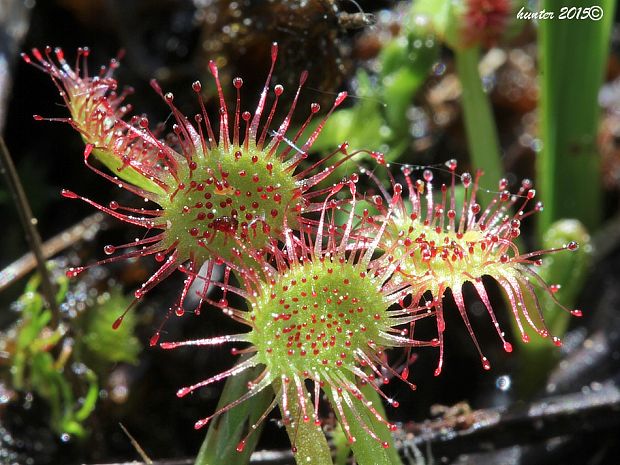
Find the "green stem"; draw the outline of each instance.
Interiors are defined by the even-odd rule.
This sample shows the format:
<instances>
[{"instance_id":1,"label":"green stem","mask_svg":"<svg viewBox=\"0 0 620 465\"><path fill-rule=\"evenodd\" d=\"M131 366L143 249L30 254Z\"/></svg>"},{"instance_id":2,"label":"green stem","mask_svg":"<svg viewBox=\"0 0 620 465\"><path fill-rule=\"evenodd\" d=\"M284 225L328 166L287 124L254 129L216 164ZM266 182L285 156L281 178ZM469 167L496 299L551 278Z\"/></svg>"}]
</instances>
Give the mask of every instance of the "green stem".
<instances>
[{"instance_id":1,"label":"green stem","mask_svg":"<svg viewBox=\"0 0 620 465\"><path fill-rule=\"evenodd\" d=\"M471 162L476 169L483 169L488 179L495 183L503 176L503 170L501 158L501 151L494 117L489 99L483 88L479 72L479 63L480 53L477 47L454 50L458 75L462 88L462 99L463 116ZM490 200L492 194L481 192L481 197L486 201Z\"/></svg>"},{"instance_id":2,"label":"green stem","mask_svg":"<svg viewBox=\"0 0 620 465\"><path fill-rule=\"evenodd\" d=\"M237 452L237 446L246 432L248 424L253 425L268 407L273 397L273 392L267 389L223 414L210 424L206 437L195 460L195 465L209 465L230 464L243 465L249 463L250 457L255 448L262 429L262 422L247 439L242 452ZM225 385L217 407L219 409L242 396L247 390L247 383L255 379L259 373L258 369L248 370L228 379Z\"/></svg>"},{"instance_id":3,"label":"green stem","mask_svg":"<svg viewBox=\"0 0 620 465\"><path fill-rule=\"evenodd\" d=\"M340 401L349 429L349 433L355 440L351 446L357 465L401 465L401 461L394 445L391 433L386 425L378 420L363 402L350 395L355 414L341 397ZM371 401L378 413L384 415L381 399L374 389L369 386L365 386L361 389L367 401ZM326 393L335 411L341 425L344 429L343 419L336 405L333 393L328 389ZM364 428L363 424L378 437L379 441L371 436ZM384 447L382 443L388 443L388 448ZM359 414L360 420L355 416Z\"/></svg>"},{"instance_id":4,"label":"green stem","mask_svg":"<svg viewBox=\"0 0 620 465\"><path fill-rule=\"evenodd\" d=\"M297 401L298 395L294 383L288 383L288 386L284 387L287 391L287 397L289 400L287 407L289 412L282 412L282 417L291 421L285 421L285 427L291 441L292 446L296 449L294 454L297 465L332 465L333 463L330 449L325 436L320 426L316 426L312 418L306 422L302 420L303 415L302 410ZM280 382L274 381L273 383L274 391L277 392L282 388ZM312 412L312 405L306 400L306 412ZM279 406L282 411L281 402Z\"/></svg>"},{"instance_id":5,"label":"green stem","mask_svg":"<svg viewBox=\"0 0 620 465\"><path fill-rule=\"evenodd\" d=\"M615 1L591 2L587 0L544 0L539 6L549 11L560 11L563 7L581 10L595 4L604 15L600 20L561 20L557 18L539 22L539 49L540 97L539 108L542 149L537 158L537 178L545 208L541 213L538 226L541 237L554 220L565 218L578 218L589 230L594 231L600 223L602 194L600 184L600 162L596 147L596 141L600 109L597 99L608 57L609 42L614 15Z\"/></svg>"}]
</instances>

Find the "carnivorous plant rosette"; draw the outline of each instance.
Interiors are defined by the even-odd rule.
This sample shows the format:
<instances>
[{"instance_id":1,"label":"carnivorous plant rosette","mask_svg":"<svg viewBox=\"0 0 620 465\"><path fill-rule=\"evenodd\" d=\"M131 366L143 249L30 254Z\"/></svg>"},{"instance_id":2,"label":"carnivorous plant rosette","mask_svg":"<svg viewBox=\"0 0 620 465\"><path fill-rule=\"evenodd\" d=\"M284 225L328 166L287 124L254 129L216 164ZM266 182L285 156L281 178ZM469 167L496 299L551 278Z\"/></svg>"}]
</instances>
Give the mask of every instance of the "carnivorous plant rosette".
<instances>
[{"instance_id":1,"label":"carnivorous plant rosette","mask_svg":"<svg viewBox=\"0 0 620 465\"><path fill-rule=\"evenodd\" d=\"M543 208L539 201L531 209L525 210L535 197L531 181L525 179L516 194L509 193L507 179L499 180L499 192L485 208L476 202L482 171L473 176L467 172L460 175L464 196L457 204L456 185L456 159L446 163L451 176L451 186L443 184L435 197L433 186L433 170L424 169L422 179L412 180L413 167L406 166L403 170L408 188L408 201L404 201L398 192L396 206L390 215L380 196L375 203L384 217L389 218L381 239L382 248L389 251L399 263L398 272L402 281L410 285L414 306L429 296L435 308L440 351L439 364L434 374L439 375L442 369L445 325L443 299L449 289L461 316L478 351L484 368L490 370L490 363L482 352L467 315L462 289L466 283L472 284L488 312L506 351L511 352L512 346L505 337L482 279L486 275L495 280L506 294L513 315L524 342L530 340L523 327L522 316L530 327L543 337L550 337L537 296L537 288L549 294L558 306L576 316L581 316L581 310L565 308L553 295L560 286L546 283L532 268L542 263L539 256L566 250L572 251L578 248L577 242L570 242L559 248L521 254L515 240L521 233L521 221ZM556 345L562 344L559 338L551 336ZM390 199L390 194L384 190L384 196Z\"/></svg>"},{"instance_id":2,"label":"carnivorous plant rosette","mask_svg":"<svg viewBox=\"0 0 620 465\"><path fill-rule=\"evenodd\" d=\"M438 341L416 341L406 328L408 324L433 314L431 309L402 306L408 292L409 283L392 279L398 263L378 251L382 230L370 241L362 241L354 228L355 181L348 181L353 194L351 212L347 222L342 225L335 224L335 212L340 206L327 197L317 225L307 226L297 234L286 228L284 246L273 243L268 261L260 253L261 268L244 267L244 260L237 260L229 264L241 281L239 288L219 283L225 296L229 293L237 294L247 301L248 309L233 308L226 298L210 302L235 320L247 326L249 332L205 339L161 343L161 348L170 349L186 346L210 346L228 343L247 343L247 347L233 352L249 355L231 369L179 390L177 394L181 398L197 389L236 375L252 367L263 366L263 370L242 397L196 423L196 428L202 427L215 417L273 385L276 389L276 399L261 418L261 422L276 403L280 405L285 423L293 421L314 422L319 425L319 403L321 389L329 400L349 441L355 443L359 434L366 434L388 447L365 418L370 417L389 429L394 428L363 394L361 386L370 386L396 408L399 402L384 395L379 386L388 383L391 375L402 379L414 388L412 384L390 367L384 350L397 347L436 346ZM314 410L307 408L306 381L314 385ZM302 414L300 419L288 417L292 402ZM249 244L240 248L239 254L258 255Z\"/></svg>"},{"instance_id":3,"label":"carnivorous plant rosette","mask_svg":"<svg viewBox=\"0 0 620 465\"><path fill-rule=\"evenodd\" d=\"M70 112L71 118L48 118L68 122L80 133L86 144L84 159L87 166L105 179L157 206L153 208L123 206L113 200L107 207L64 189L63 196L70 198L79 198L119 220L155 232L139 240L123 245L108 245L103 249L108 256L127 248L135 249L98 262L106 263L126 258L152 255L162 265L135 293L137 300L178 268L187 273L184 288L174 309L177 314L183 314L183 302L202 265L208 263L202 294L208 289L213 268L217 261L230 262L237 242L246 242L258 251L273 238L282 238L283 223L295 228L301 224L301 214L319 210L323 203L317 200L330 190L314 188L352 155L347 156L328 166L329 155L311 166L300 167L331 113L347 97L345 92L338 94L332 107L306 138L302 137L320 107L312 103L309 116L297 130L291 131L291 121L307 72L303 72L288 112L276 130L270 129L283 88L276 84L270 92L272 74L276 63L278 48L274 42L271 49L271 62L265 85L254 113L242 110L240 93L243 83L242 78L235 78L236 101L233 112L229 111L215 63L210 61L209 68L215 80L219 102L219 132L212 127L201 93L201 83L197 81L192 85L201 110L190 119L175 107L173 93L164 93L155 79L150 84L169 106L175 121L170 135L161 139L162 127L152 131L146 116L128 116L132 107L124 102L129 91L117 94L118 83L113 75L119 61L113 60L96 75L89 75L87 64L88 49L79 49L74 68L68 64L61 49L32 50L32 56L23 53L23 59L50 75ZM94 156L113 173L109 174L91 163ZM79 274L85 266L68 270L70 277ZM346 144L342 144L334 153L346 152ZM272 95L273 102L268 109L267 101ZM224 280L228 279L228 268Z\"/></svg>"}]
</instances>

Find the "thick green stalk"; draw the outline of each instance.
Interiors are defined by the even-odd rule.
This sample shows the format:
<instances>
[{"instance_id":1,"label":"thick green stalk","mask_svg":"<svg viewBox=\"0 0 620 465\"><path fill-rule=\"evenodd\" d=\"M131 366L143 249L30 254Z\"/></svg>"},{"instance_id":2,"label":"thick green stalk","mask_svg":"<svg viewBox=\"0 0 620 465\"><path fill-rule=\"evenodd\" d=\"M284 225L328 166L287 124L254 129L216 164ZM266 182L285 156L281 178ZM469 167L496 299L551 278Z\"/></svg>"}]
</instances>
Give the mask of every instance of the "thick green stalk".
<instances>
[{"instance_id":1,"label":"thick green stalk","mask_svg":"<svg viewBox=\"0 0 620 465\"><path fill-rule=\"evenodd\" d=\"M254 450L262 429L262 423L248 439L242 452L237 452L237 446L246 433L248 425L254 424L269 405L273 398L273 391L267 389L225 413L211 423L205 439L195 460L195 465L211 465L230 464L243 465L249 463L250 457ZM247 383L255 379L259 373L255 370L248 370L228 379L225 385L217 409L222 408L243 395L247 390Z\"/></svg>"},{"instance_id":2,"label":"thick green stalk","mask_svg":"<svg viewBox=\"0 0 620 465\"><path fill-rule=\"evenodd\" d=\"M542 249L560 248L574 240L580 245L578 250L571 252L566 251L546 257L542 266L535 271L548 283L562 285L553 296L570 310L574 307L589 270L592 250L589 234L578 220L561 220L551 225L543 236ZM519 375L517 379L517 390L522 397L529 397L535 394L547 377L549 372L557 362L560 352L548 338L542 338L527 325L524 328L530 339L528 343L524 343L517 328L513 324L513 332L519 345ZM571 314L560 308L547 292L541 292L538 297L540 306L545 316L545 321L551 335L562 338L566 331L571 320ZM536 304L525 291L526 308L535 308ZM535 313L531 316L540 328L542 323Z\"/></svg>"},{"instance_id":3,"label":"thick green stalk","mask_svg":"<svg viewBox=\"0 0 620 465\"><path fill-rule=\"evenodd\" d=\"M496 182L503 177L503 171L499 141L494 117L489 99L483 88L478 66L480 55L478 47L454 49L458 77L462 87L462 95L461 100L463 111L463 116L471 162L476 169L483 169L486 174L486 179ZM481 197L488 201L493 195L481 192ZM486 186L492 189L494 186Z\"/></svg>"},{"instance_id":4,"label":"thick green stalk","mask_svg":"<svg viewBox=\"0 0 620 465\"><path fill-rule=\"evenodd\" d=\"M391 433L385 424L377 419L363 402L350 395L355 414L342 398L339 399L349 428L349 434L356 440L350 445L357 465L402 465L395 447ZM371 401L379 413L383 415L383 408L380 397L372 387L366 386L361 389L367 401ZM342 417L336 405L334 395L328 389L326 393L342 427L345 427ZM374 438L364 429L362 421L380 440ZM388 448L384 447L382 443L388 443ZM356 414L361 418L357 419Z\"/></svg>"},{"instance_id":5,"label":"thick green stalk","mask_svg":"<svg viewBox=\"0 0 620 465\"><path fill-rule=\"evenodd\" d=\"M612 0L594 2L587 0L544 0L539 7L558 13L553 20L539 21L540 100L540 121L542 150L537 159L537 179L545 207L539 219L539 229L541 237L554 220L564 218L577 218L591 231L595 231L601 220L601 210L600 165L595 144L599 117L597 98L608 56L609 41L616 3ZM563 7L569 10L586 8L599 3L603 16L600 20L585 19L561 20L557 17Z\"/></svg>"},{"instance_id":6,"label":"thick green stalk","mask_svg":"<svg viewBox=\"0 0 620 465\"><path fill-rule=\"evenodd\" d=\"M286 387L289 401L287 406L288 410L287 412L282 411L283 418L287 418L290 420L285 422L285 426L295 452L294 451L295 460L298 465L332 465L333 463L330 449L326 438L320 425L316 425L313 418L306 422L302 420L303 416L302 409L297 401L298 395L294 383L289 383ZM306 399L306 410L311 418L312 406L310 402ZM281 387L281 383L273 382L274 391L277 392ZM280 403L279 407L281 411L283 407ZM304 393L307 393L304 387Z\"/></svg>"}]
</instances>

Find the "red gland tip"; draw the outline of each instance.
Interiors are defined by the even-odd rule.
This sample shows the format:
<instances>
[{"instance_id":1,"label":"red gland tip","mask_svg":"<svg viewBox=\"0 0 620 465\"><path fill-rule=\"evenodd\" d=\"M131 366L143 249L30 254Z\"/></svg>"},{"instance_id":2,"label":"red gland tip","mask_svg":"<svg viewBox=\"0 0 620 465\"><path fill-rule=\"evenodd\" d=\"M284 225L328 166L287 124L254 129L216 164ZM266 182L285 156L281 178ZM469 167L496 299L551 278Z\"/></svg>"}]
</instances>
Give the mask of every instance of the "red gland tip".
<instances>
[{"instance_id":1,"label":"red gland tip","mask_svg":"<svg viewBox=\"0 0 620 465\"><path fill-rule=\"evenodd\" d=\"M505 351L505 352L510 353L514 350L513 349L512 344L508 342L504 342L503 347Z\"/></svg>"},{"instance_id":2,"label":"red gland tip","mask_svg":"<svg viewBox=\"0 0 620 465\"><path fill-rule=\"evenodd\" d=\"M208 419L204 419L197 421L194 426L195 429L197 430L203 427L208 423Z\"/></svg>"},{"instance_id":3,"label":"red gland tip","mask_svg":"<svg viewBox=\"0 0 620 465\"><path fill-rule=\"evenodd\" d=\"M157 93L160 95L163 93L161 88L159 84L156 79L152 78L149 82L151 86L155 91Z\"/></svg>"},{"instance_id":4,"label":"red gland tip","mask_svg":"<svg viewBox=\"0 0 620 465\"><path fill-rule=\"evenodd\" d=\"M389 443L387 442L382 442L382 447L385 449L389 448Z\"/></svg>"},{"instance_id":5,"label":"red gland tip","mask_svg":"<svg viewBox=\"0 0 620 465\"><path fill-rule=\"evenodd\" d=\"M79 198L77 197L79 196L72 191L66 189L62 189L61 191L61 195L66 198L75 199Z\"/></svg>"},{"instance_id":6,"label":"red gland tip","mask_svg":"<svg viewBox=\"0 0 620 465\"><path fill-rule=\"evenodd\" d=\"M482 357L481 359L482 365L484 369L485 370L489 370L491 369L491 365L487 358L486 357Z\"/></svg>"},{"instance_id":7,"label":"red gland tip","mask_svg":"<svg viewBox=\"0 0 620 465\"><path fill-rule=\"evenodd\" d=\"M218 70L217 66L213 60L210 60L208 64L209 69L212 75L217 78L218 76Z\"/></svg>"},{"instance_id":8,"label":"red gland tip","mask_svg":"<svg viewBox=\"0 0 620 465\"><path fill-rule=\"evenodd\" d=\"M237 444L236 449L237 452L243 452L244 448L245 448L246 442L244 439Z\"/></svg>"},{"instance_id":9,"label":"red gland tip","mask_svg":"<svg viewBox=\"0 0 620 465\"><path fill-rule=\"evenodd\" d=\"M158 342L160 337L160 333L158 330L157 332L153 334L154 335L150 338L149 345L151 347L156 346Z\"/></svg>"},{"instance_id":10,"label":"red gland tip","mask_svg":"<svg viewBox=\"0 0 620 465\"><path fill-rule=\"evenodd\" d=\"M554 345L558 347L560 347L562 346L562 342L561 339L555 336L552 339Z\"/></svg>"},{"instance_id":11,"label":"red gland tip","mask_svg":"<svg viewBox=\"0 0 620 465\"><path fill-rule=\"evenodd\" d=\"M334 103L334 106L338 106L339 105L345 100L348 95L349 94L345 91L343 91L338 94L336 99Z\"/></svg>"},{"instance_id":12,"label":"red gland tip","mask_svg":"<svg viewBox=\"0 0 620 465\"><path fill-rule=\"evenodd\" d=\"M274 61L277 59L278 49L278 44L277 42L273 42L271 48L271 60Z\"/></svg>"},{"instance_id":13,"label":"red gland tip","mask_svg":"<svg viewBox=\"0 0 620 465\"><path fill-rule=\"evenodd\" d=\"M77 267L73 268L73 267L67 270L65 274L66 274L67 278L73 278L75 277L83 271L84 271L84 268L82 267Z\"/></svg>"},{"instance_id":14,"label":"red gland tip","mask_svg":"<svg viewBox=\"0 0 620 465\"><path fill-rule=\"evenodd\" d=\"M37 121L42 121L44 119L41 115L35 114L34 116L33 114L33 119Z\"/></svg>"},{"instance_id":15,"label":"red gland tip","mask_svg":"<svg viewBox=\"0 0 620 465\"><path fill-rule=\"evenodd\" d=\"M87 160L91 154L94 148L94 145L92 144L88 144L85 146L84 153L84 159Z\"/></svg>"},{"instance_id":16,"label":"red gland tip","mask_svg":"<svg viewBox=\"0 0 620 465\"><path fill-rule=\"evenodd\" d=\"M116 330L119 328L122 323L124 316L125 315L121 315L113 322L112 327L115 331Z\"/></svg>"},{"instance_id":17,"label":"red gland tip","mask_svg":"<svg viewBox=\"0 0 620 465\"><path fill-rule=\"evenodd\" d=\"M583 315L582 310L578 309L573 309L572 311L571 309L571 314L576 317L582 317Z\"/></svg>"},{"instance_id":18,"label":"red gland tip","mask_svg":"<svg viewBox=\"0 0 620 465\"><path fill-rule=\"evenodd\" d=\"M176 392L177 397L181 398L191 392L191 389L187 387L183 387L185 388L181 388Z\"/></svg>"}]
</instances>

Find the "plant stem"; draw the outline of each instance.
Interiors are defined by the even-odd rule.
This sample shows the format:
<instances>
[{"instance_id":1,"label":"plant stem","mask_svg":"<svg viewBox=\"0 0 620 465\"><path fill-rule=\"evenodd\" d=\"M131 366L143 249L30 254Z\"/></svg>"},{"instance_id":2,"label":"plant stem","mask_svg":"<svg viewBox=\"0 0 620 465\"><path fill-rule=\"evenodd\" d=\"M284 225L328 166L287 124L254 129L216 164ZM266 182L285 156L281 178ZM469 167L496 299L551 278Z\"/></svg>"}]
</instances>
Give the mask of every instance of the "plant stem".
<instances>
[{"instance_id":1,"label":"plant stem","mask_svg":"<svg viewBox=\"0 0 620 465\"><path fill-rule=\"evenodd\" d=\"M37 269L40 276L42 289L42 294L51 313L51 324L52 328L57 328L60 318L59 310L56 302L54 286L49 275L42 249L42 242L36 226L37 221L34 217L26 195L3 137L0 136L0 169L7 182L9 191L17 208L21 223L24 229L26 239L36 259Z\"/></svg>"},{"instance_id":2,"label":"plant stem","mask_svg":"<svg viewBox=\"0 0 620 465\"><path fill-rule=\"evenodd\" d=\"M473 47L454 50L458 76L462 87L462 99L463 116L471 162L476 169L483 169L489 179L496 183L503 175L503 170L501 158L501 151L494 117L489 99L483 88L478 66L480 55L478 47ZM492 194L481 192L481 197L486 201L490 200Z\"/></svg>"},{"instance_id":3,"label":"plant stem","mask_svg":"<svg viewBox=\"0 0 620 465\"><path fill-rule=\"evenodd\" d=\"M320 426L316 426L312 418L307 422L302 420L303 414L301 408L296 401L298 395L294 383L290 383L286 386L281 386L281 382L273 381L274 391L278 392L281 389L287 389L287 398L292 400L287 404L288 412L282 412L282 417L290 419L290 421L285 421L285 426L293 447L297 449L294 454L297 465L332 465L333 463L330 449L325 436ZM308 401L306 401L306 411L312 412L312 407ZM280 408L282 411L282 405L280 404Z\"/></svg>"},{"instance_id":4,"label":"plant stem","mask_svg":"<svg viewBox=\"0 0 620 465\"><path fill-rule=\"evenodd\" d=\"M394 446L392 435L386 425L375 417L364 403L353 396L350 396L355 413L341 398L340 402L349 426L349 433L355 440L351 446L357 465L398 465L402 463ZM379 413L383 414L381 399L374 389L369 386L365 386L361 389L367 401L371 401ZM337 408L333 408L343 429L345 428L340 414ZM326 392L332 405L336 406L333 394L330 391ZM362 423L380 439L379 441L371 436ZM388 443L388 448L383 448L382 442ZM358 421L356 414L360 417Z\"/></svg>"},{"instance_id":5,"label":"plant stem","mask_svg":"<svg viewBox=\"0 0 620 465\"><path fill-rule=\"evenodd\" d=\"M553 221L563 218L578 218L591 231L595 231L601 220L600 163L596 148L596 140L599 116L599 108L597 98L608 56L609 42L614 15L615 4L613 0L597 2L603 12L603 17L599 21L583 20L562 21L557 19L539 22L540 97L539 108L542 148L537 158L537 176L545 208L539 218L539 236L543 234ZM592 3L585 0L545 0L539 7L558 12L561 7L590 7Z\"/></svg>"},{"instance_id":6,"label":"plant stem","mask_svg":"<svg viewBox=\"0 0 620 465\"><path fill-rule=\"evenodd\" d=\"M259 439L263 424L259 425L247 439L244 449L240 453L235 449L242 438L248 424L253 425L269 405L273 397L273 393L270 389L265 390L232 409L226 412L209 425L209 429L196 458L195 465L212 465L227 464L243 465L248 463ZM247 383L255 379L259 373L258 369L245 371L227 380L218 403L217 409L223 408L231 402L237 399L247 391Z\"/></svg>"}]
</instances>

